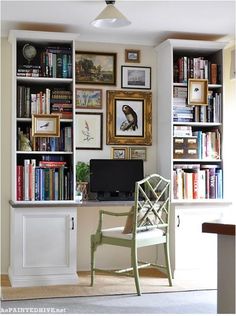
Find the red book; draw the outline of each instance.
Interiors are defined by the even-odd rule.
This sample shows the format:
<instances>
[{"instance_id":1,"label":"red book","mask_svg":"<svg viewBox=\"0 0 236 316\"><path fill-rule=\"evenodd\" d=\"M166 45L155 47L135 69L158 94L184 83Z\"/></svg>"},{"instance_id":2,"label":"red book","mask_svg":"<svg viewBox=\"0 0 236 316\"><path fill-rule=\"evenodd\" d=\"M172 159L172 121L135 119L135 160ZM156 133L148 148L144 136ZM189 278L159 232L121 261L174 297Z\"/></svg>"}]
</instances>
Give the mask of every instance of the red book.
<instances>
[{"instance_id":1,"label":"red book","mask_svg":"<svg viewBox=\"0 0 236 316\"><path fill-rule=\"evenodd\" d=\"M199 189L198 176L198 172L196 171L197 172L193 172L192 177L193 175L193 199L198 199L199 197Z\"/></svg>"},{"instance_id":2,"label":"red book","mask_svg":"<svg viewBox=\"0 0 236 316\"><path fill-rule=\"evenodd\" d=\"M49 167L56 168L57 168L65 166L66 162L64 161L40 161L39 163L39 167L46 168L51 168Z\"/></svg>"},{"instance_id":3,"label":"red book","mask_svg":"<svg viewBox=\"0 0 236 316\"><path fill-rule=\"evenodd\" d=\"M217 84L217 64L211 64L211 84Z\"/></svg>"},{"instance_id":4,"label":"red book","mask_svg":"<svg viewBox=\"0 0 236 316\"><path fill-rule=\"evenodd\" d=\"M23 199L23 170L24 170L22 165L17 165L17 174L16 189L17 199L18 201L22 201Z\"/></svg>"}]
</instances>

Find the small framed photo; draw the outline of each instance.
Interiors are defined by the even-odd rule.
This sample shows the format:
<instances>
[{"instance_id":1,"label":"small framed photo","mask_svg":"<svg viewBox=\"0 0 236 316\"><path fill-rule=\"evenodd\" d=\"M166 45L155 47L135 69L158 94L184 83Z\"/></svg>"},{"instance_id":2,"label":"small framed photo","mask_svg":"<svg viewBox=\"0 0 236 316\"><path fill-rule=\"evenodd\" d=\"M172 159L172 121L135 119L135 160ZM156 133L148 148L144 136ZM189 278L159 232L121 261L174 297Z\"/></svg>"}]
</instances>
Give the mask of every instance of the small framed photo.
<instances>
[{"instance_id":1,"label":"small framed photo","mask_svg":"<svg viewBox=\"0 0 236 316\"><path fill-rule=\"evenodd\" d=\"M116 85L116 53L87 52L76 51L75 56L75 66L76 84L93 84L112 85Z\"/></svg>"},{"instance_id":2,"label":"small framed photo","mask_svg":"<svg viewBox=\"0 0 236 316\"><path fill-rule=\"evenodd\" d=\"M102 107L102 89L92 89L80 88L76 88L76 109L84 108L87 109L101 109Z\"/></svg>"},{"instance_id":3,"label":"small framed photo","mask_svg":"<svg viewBox=\"0 0 236 316\"><path fill-rule=\"evenodd\" d=\"M125 62L134 63L140 63L140 50L130 49L125 49Z\"/></svg>"},{"instance_id":4,"label":"small framed photo","mask_svg":"<svg viewBox=\"0 0 236 316\"><path fill-rule=\"evenodd\" d=\"M130 159L141 159L145 161L147 160L147 154L146 147L130 147L129 151L130 153L129 155Z\"/></svg>"},{"instance_id":5,"label":"small framed photo","mask_svg":"<svg viewBox=\"0 0 236 316\"><path fill-rule=\"evenodd\" d=\"M32 115L32 136L35 137L60 137L60 115L56 115L50 114L52 115L39 114L36 114Z\"/></svg>"},{"instance_id":6,"label":"small framed photo","mask_svg":"<svg viewBox=\"0 0 236 316\"><path fill-rule=\"evenodd\" d=\"M152 145L152 93L145 91L139 91L107 90L107 126L106 130L107 144L120 145Z\"/></svg>"},{"instance_id":7,"label":"small framed photo","mask_svg":"<svg viewBox=\"0 0 236 316\"><path fill-rule=\"evenodd\" d=\"M151 67L143 67L135 66L137 67L131 66L121 66L121 86L122 88L135 89L151 89Z\"/></svg>"},{"instance_id":8,"label":"small framed photo","mask_svg":"<svg viewBox=\"0 0 236 316\"><path fill-rule=\"evenodd\" d=\"M129 152L128 147L112 147L111 150L111 158L114 159L128 159L129 157Z\"/></svg>"},{"instance_id":9,"label":"small framed photo","mask_svg":"<svg viewBox=\"0 0 236 316\"><path fill-rule=\"evenodd\" d=\"M76 149L93 149L101 150L102 148L103 123L103 114L101 113L91 113L79 112L81 113L76 113L75 122L75 141Z\"/></svg>"},{"instance_id":10,"label":"small framed photo","mask_svg":"<svg viewBox=\"0 0 236 316\"><path fill-rule=\"evenodd\" d=\"M203 105L207 106L208 104L208 80L206 79L188 79L188 105Z\"/></svg>"}]
</instances>

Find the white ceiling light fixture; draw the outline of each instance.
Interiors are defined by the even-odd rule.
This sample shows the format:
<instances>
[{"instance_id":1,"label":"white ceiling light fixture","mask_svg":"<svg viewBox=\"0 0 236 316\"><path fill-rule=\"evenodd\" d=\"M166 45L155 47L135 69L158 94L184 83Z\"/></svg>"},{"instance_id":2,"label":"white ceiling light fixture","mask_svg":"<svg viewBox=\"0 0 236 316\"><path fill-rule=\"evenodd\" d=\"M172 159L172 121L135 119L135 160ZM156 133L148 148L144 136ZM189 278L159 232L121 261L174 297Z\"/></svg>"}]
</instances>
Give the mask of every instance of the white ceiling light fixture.
<instances>
[{"instance_id":1,"label":"white ceiling light fixture","mask_svg":"<svg viewBox=\"0 0 236 316\"><path fill-rule=\"evenodd\" d=\"M103 11L90 23L95 27L102 28L114 28L126 26L130 25L132 23L114 6L115 2L116 1L107 1L108 0L105 1L107 5Z\"/></svg>"}]
</instances>

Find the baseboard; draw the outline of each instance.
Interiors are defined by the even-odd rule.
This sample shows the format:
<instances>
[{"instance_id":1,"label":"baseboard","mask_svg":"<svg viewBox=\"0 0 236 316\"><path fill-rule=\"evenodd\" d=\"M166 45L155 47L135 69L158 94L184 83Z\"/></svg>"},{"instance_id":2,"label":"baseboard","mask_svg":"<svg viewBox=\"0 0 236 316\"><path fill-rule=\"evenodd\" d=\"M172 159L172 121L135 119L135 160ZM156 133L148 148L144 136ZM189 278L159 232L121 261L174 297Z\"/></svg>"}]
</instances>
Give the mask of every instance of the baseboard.
<instances>
[{"instance_id":1,"label":"baseboard","mask_svg":"<svg viewBox=\"0 0 236 316\"><path fill-rule=\"evenodd\" d=\"M78 284L78 280L79 280L77 273L68 274L62 275L31 275L27 276L23 275L14 275L14 274L11 268L9 268L8 274L10 282L12 287L21 287L42 286L59 285L74 284Z\"/></svg>"}]
</instances>

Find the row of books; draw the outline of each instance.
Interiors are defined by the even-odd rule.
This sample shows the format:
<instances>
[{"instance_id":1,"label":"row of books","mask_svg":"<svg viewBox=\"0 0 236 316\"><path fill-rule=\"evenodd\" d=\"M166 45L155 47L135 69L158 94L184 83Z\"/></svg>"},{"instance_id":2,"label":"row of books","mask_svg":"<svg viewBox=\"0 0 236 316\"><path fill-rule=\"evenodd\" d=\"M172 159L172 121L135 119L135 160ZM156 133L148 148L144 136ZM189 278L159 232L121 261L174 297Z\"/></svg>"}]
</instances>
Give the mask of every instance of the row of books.
<instances>
[{"instance_id":1,"label":"row of books","mask_svg":"<svg viewBox=\"0 0 236 316\"><path fill-rule=\"evenodd\" d=\"M17 174L16 185L17 201L33 201L56 200L73 200L73 175L72 170L66 166L66 162L54 162L40 161L38 166L36 166L36 159L24 159L24 165L17 165Z\"/></svg>"},{"instance_id":2,"label":"row of books","mask_svg":"<svg viewBox=\"0 0 236 316\"><path fill-rule=\"evenodd\" d=\"M65 126L60 129L60 137L39 137L32 139L31 127L27 126L24 130L20 127L18 127L17 144L17 149L22 151L22 147L20 139L21 139L20 135L24 134L30 142L30 145L33 151L59 151L72 152L73 147L72 136L72 127L70 126Z\"/></svg>"},{"instance_id":3,"label":"row of books","mask_svg":"<svg viewBox=\"0 0 236 316\"><path fill-rule=\"evenodd\" d=\"M205 132L201 131L193 131L193 136L197 136L198 160L199 159L220 159L221 155L221 135L219 129L213 129L215 130Z\"/></svg>"},{"instance_id":4,"label":"row of books","mask_svg":"<svg viewBox=\"0 0 236 316\"><path fill-rule=\"evenodd\" d=\"M48 47L38 50L40 50L38 58L40 64L36 65L17 65L17 76L38 77L42 77L65 78L72 78L72 52L70 47L65 47L54 46Z\"/></svg>"},{"instance_id":5,"label":"row of books","mask_svg":"<svg viewBox=\"0 0 236 316\"><path fill-rule=\"evenodd\" d=\"M72 92L68 90L53 89L46 88L45 91L38 91L36 94L31 87L19 86L17 88L17 118L30 118L32 114L46 114L57 113L61 115L61 118L72 118Z\"/></svg>"},{"instance_id":6,"label":"row of books","mask_svg":"<svg viewBox=\"0 0 236 316\"><path fill-rule=\"evenodd\" d=\"M223 199L223 187L222 170L219 166L215 165L179 165L175 165L173 172L173 191L174 199Z\"/></svg>"},{"instance_id":7,"label":"row of books","mask_svg":"<svg viewBox=\"0 0 236 316\"><path fill-rule=\"evenodd\" d=\"M174 63L174 82L179 83L187 83L187 82L189 78L200 79L208 79L209 83L214 84L215 84L219 83L220 77L220 65L216 64L205 58L200 56L201 57L196 57L180 56Z\"/></svg>"},{"instance_id":8,"label":"row of books","mask_svg":"<svg viewBox=\"0 0 236 316\"><path fill-rule=\"evenodd\" d=\"M67 126L60 129L60 137L41 137L35 138L33 146L33 150L36 151L57 151L72 152L73 147L72 138L72 128L71 126Z\"/></svg>"},{"instance_id":9,"label":"row of books","mask_svg":"<svg viewBox=\"0 0 236 316\"><path fill-rule=\"evenodd\" d=\"M222 122L222 94L213 92L214 91L208 91L208 106L188 106L186 97L173 97L173 121L176 122Z\"/></svg>"}]
</instances>

